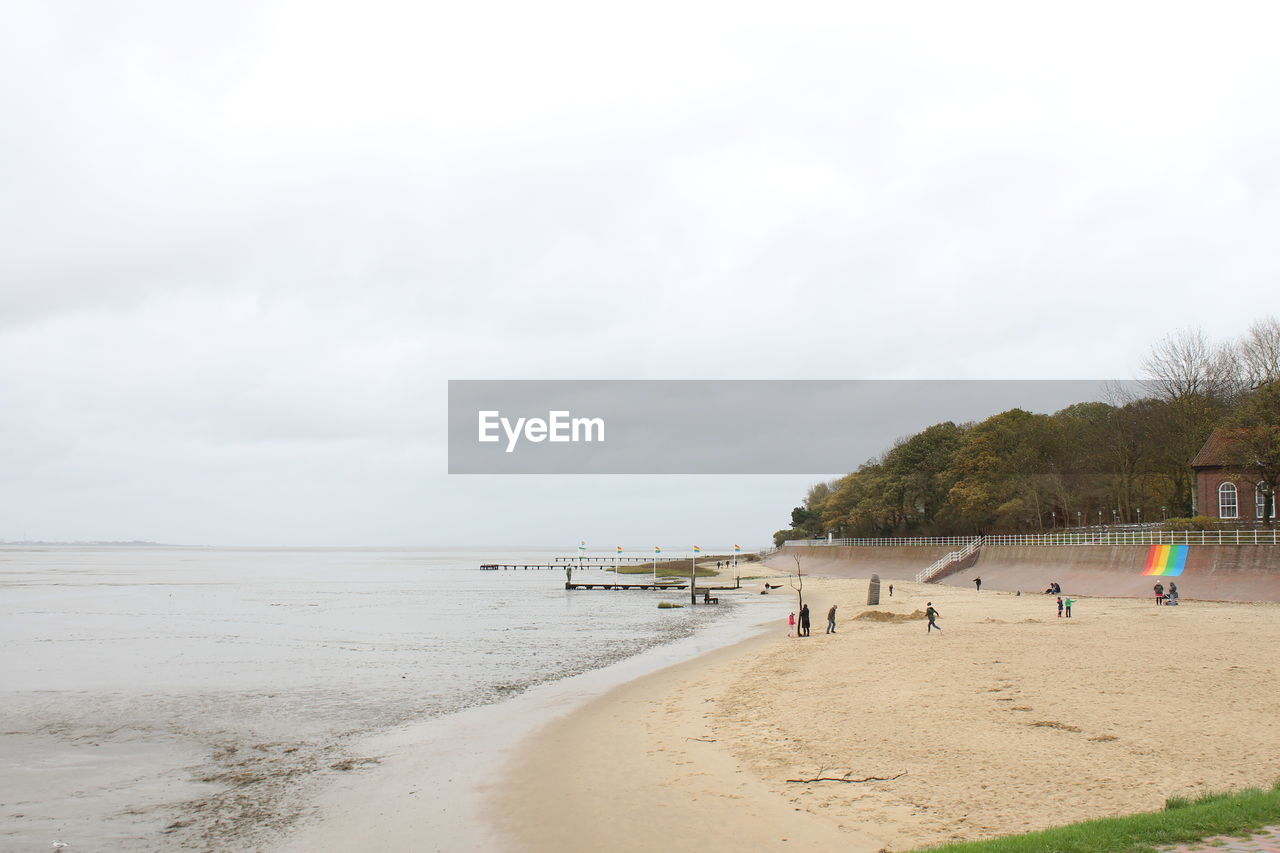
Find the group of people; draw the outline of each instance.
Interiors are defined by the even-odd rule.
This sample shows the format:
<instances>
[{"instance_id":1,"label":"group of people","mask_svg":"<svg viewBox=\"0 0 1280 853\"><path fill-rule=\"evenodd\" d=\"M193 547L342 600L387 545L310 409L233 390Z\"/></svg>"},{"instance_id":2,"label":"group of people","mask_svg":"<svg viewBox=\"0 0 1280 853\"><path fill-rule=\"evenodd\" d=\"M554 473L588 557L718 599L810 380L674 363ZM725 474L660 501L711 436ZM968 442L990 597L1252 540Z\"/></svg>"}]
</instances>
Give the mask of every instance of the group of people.
<instances>
[{"instance_id":1,"label":"group of people","mask_svg":"<svg viewBox=\"0 0 1280 853\"><path fill-rule=\"evenodd\" d=\"M810 635L810 615L807 603L800 608L798 619L796 612L791 612L788 617L788 636L806 637ZM939 613L933 606L931 602L927 602L926 616L928 620L927 633L935 629L941 631L941 627L936 623ZM837 605L832 605L827 614L828 621L826 634L836 633L836 619ZM1070 615L1068 605L1068 616Z\"/></svg>"},{"instance_id":2,"label":"group of people","mask_svg":"<svg viewBox=\"0 0 1280 853\"><path fill-rule=\"evenodd\" d=\"M800 608L798 619L796 612L790 613L788 619L788 636L806 637L810 636L810 617L809 608L807 603ZM832 604L827 615L828 620L826 634L836 633L836 619L837 605Z\"/></svg>"},{"instance_id":3,"label":"group of people","mask_svg":"<svg viewBox=\"0 0 1280 853\"><path fill-rule=\"evenodd\" d=\"M788 636L810 636L810 618L808 604L801 606L798 618L794 611L788 617ZM1071 618L1073 606L1077 599L1062 596L1061 586L1056 582L1052 582L1044 593L1057 595L1056 604L1059 618ZM1162 583L1157 582L1153 588L1157 605L1177 606L1179 594L1176 583L1171 581L1167 590ZM927 602L926 616L928 620L927 633L935 629L942 630L936 621L940 613L933 607L932 602ZM832 605L827 614L828 620L827 633L836 633L836 605ZM981 578L974 578L975 587L980 591L981 585ZM889 592L892 597L893 586L889 585Z\"/></svg>"},{"instance_id":4,"label":"group of people","mask_svg":"<svg viewBox=\"0 0 1280 853\"><path fill-rule=\"evenodd\" d=\"M1178 592L1176 582L1171 581L1167 593L1162 583L1158 582L1152 587L1155 594L1155 602L1157 606L1164 605L1176 606L1178 603Z\"/></svg>"}]
</instances>

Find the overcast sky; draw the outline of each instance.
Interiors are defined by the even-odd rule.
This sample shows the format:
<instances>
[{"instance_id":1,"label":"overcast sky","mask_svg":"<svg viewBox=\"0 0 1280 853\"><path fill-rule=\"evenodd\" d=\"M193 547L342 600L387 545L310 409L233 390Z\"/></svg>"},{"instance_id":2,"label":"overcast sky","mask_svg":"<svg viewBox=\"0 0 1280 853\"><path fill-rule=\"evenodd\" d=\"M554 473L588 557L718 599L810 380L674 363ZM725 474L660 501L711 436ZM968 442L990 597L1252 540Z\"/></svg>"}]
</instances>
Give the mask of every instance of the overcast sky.
<instances>
[{"instance_id":1,"label":"overcast sky","mask_svg":"<svg viewBox=\"0 0 1280 853\"><path fill-rule=\"evenodd\" d=\"M140 539L207 544L604 544L764 543L813 478L447 477L444 384L451 378L1084 378L1132 376L1154 340L1182 326L1232 338L1280 303L1280 121L1274 4L1121 4L861 3L350 3L13 2L0 16L0 539Z\"/></svg>"}]
</instances>

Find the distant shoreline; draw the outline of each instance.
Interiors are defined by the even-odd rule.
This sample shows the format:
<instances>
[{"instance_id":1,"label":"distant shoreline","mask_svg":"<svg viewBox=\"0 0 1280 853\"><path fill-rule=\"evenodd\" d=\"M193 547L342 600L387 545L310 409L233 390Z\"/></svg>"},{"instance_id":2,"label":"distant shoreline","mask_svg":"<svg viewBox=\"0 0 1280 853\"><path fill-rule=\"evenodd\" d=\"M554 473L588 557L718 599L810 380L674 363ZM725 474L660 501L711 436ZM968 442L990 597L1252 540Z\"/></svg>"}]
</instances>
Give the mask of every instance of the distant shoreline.
<instances>
[{"instance_id":1,"label":"distant shoreline","mask_svg":"<svg viewBox=\"0 0 1280 853\"><path fill-rule=\"evenodd\" d=\"M138 547L143 546L166 547L176 547L170 544L143 540L99 541L54 541L32 540L0 540L0 547L19 547L36 546L47 547L51 546L94 547Z\"/></svg>"}]
</instances>

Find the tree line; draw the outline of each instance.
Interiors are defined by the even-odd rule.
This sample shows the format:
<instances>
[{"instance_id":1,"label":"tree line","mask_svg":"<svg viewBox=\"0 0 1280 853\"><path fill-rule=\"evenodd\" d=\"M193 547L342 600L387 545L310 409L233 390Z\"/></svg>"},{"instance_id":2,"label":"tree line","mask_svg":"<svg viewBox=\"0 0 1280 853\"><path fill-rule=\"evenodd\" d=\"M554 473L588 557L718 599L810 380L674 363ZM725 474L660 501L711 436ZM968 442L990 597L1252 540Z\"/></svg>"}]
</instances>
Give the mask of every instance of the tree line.
<instances>
[{"instance_id":1,"label":"tree line","mask_svg":"<svg viewBox=\"0 0 1280 853\"><path fill-rule=\"evenodd\" d=\"M775 542L816 536L865 537L970 535L981 532L1023 532L1098 524L1156 522L1192 516L1195 481L1190 462L1216 427L1231 434L1230 466L1261 486L1269 506L1280 481L1280 320L1268 317L1255 321L1240 339L1215 343L1199 330L1183 330L1156 342L1141 365L1140 392L1117 388L1111 402L1080 402L1049 415L1013 409L974 423L940 422L895 443L888 451L841 478L811 486L802 505L792 509L790 528L775 532Z\"/></svg>"}]
</instances>

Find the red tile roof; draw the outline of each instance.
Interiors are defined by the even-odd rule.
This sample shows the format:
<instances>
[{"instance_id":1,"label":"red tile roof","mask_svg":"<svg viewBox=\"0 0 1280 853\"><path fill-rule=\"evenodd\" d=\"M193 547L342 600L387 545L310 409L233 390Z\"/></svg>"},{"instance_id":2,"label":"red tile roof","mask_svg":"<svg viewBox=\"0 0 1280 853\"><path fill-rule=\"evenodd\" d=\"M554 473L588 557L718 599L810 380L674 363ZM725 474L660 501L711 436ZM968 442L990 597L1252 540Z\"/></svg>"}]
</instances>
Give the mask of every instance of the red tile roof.
<instances>
[{"instance_id":1,"label":"red tile roof","mask_svg":"<svg viewBox=\"0 0 1280 853\"><path fill-rule=\"evenodd\" d=\"M1203 446L1191 462L1191 467L1195 469L1200 468L1225 467L1233 463L1233 458L1238 455L1239 451L1235 446L1239 434L1245 430L1237 429L1226 429L1218 428L1213 431Z\"/></svg>"}]
</instances>

